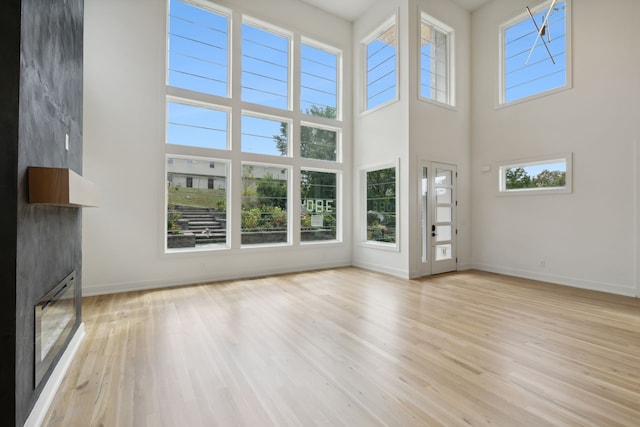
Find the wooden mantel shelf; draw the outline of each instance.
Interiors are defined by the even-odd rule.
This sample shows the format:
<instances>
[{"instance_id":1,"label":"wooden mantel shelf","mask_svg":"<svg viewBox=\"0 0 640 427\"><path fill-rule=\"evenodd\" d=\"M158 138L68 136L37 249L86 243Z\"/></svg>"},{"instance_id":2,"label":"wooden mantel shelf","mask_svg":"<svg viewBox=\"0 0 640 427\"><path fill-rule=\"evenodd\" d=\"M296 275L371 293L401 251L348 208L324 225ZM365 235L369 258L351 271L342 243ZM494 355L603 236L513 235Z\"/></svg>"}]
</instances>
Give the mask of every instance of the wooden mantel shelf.
<instances>
[{"instance_id":1,"label":"wooden mantel shelf","mask_svg":"<svg viewBox=\"0 0 640 427\"><path fill-rule=\"evenodd\" d=\"M36 204L42 204L73 207L97 207L100 202L100 190L97 185L87 180L73 171L67 168L37 167L28 167L29 203Z\"/></svg>"}]
</instances>

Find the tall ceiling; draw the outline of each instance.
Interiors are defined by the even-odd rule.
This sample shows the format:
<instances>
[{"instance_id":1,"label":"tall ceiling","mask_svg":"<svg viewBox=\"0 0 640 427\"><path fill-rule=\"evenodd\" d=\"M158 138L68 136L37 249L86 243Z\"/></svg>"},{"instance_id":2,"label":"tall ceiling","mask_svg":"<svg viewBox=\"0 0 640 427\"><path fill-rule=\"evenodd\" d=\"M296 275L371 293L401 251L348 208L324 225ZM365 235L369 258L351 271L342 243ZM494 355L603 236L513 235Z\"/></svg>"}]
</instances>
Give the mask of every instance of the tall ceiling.
<instances>
[{"instance_id":1,"label":"tall ceiling","mask_svg":"<svg viewBox=\"0 0 640 427\"><path fill-rule=\"evenodd\" d=\"M353 21L363 14L364 12L379 0L301 0L307 3L317 7L349 21ZM473 11L490 0L451 0L466 10Z\"/></svg>"}]
</instances>

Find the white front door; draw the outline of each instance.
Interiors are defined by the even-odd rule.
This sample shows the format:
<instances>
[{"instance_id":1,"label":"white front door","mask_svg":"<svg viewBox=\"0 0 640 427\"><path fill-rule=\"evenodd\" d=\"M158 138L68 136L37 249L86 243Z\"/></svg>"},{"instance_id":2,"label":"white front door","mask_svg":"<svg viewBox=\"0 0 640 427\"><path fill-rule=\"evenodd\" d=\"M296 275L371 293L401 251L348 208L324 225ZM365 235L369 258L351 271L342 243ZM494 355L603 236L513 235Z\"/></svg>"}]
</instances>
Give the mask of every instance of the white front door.
<instances>
[{"instance_id":1,"label":"white front door","mask_svg":"<svg viewBox=\"0 0 640 427\"><path fill-rule=\"evenodd\" d=\"M438 163L421 163L421 169L422 247L422 273L427 274L435 274L457 270L456 225L457 210L456 191L456 179L457 175L456 166Z\"/></svg>"}]
</instances>

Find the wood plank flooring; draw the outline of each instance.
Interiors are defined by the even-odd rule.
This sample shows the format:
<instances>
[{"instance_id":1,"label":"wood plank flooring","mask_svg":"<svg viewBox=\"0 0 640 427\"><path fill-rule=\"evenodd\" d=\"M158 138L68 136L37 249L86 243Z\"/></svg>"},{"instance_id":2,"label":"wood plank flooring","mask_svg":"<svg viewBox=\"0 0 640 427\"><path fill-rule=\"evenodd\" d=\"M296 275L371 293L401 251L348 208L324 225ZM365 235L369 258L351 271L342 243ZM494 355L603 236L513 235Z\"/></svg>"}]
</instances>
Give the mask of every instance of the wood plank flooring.
<instances>
[{"instance_id":1,"label":"wood plank flooring","mask_svg":"<svg viewBox=\"0 0 640 427\"><path fill-rule=\"evenodd\" d=\"M87 334L45 420L45 426L373 426L640 426L640 300L472 271L415 280L403 280L354 268L346 268L169 289L86 298L82 309Z\"/></svg>"}]
</instances>

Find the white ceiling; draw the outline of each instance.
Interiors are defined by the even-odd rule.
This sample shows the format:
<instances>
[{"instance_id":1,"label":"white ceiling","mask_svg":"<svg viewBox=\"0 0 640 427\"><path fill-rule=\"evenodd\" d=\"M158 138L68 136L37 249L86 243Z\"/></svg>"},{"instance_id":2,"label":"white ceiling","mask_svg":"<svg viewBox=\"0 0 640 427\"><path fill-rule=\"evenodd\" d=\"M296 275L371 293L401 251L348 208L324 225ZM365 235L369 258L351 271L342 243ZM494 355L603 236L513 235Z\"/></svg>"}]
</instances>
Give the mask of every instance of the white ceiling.
<instances>
[{"instance_id":1,"label":"white ceiling","mask_svg":"<svg viewBox=\"0 0 640 427\"><path fill-rule=\"evenodd\" d=\"M349 21L353 21L363 14L364 12L379 0L301 0L303 1ZM467 10L473 11L490 0L451 0Z\"/></svg>"}]
</instances>

